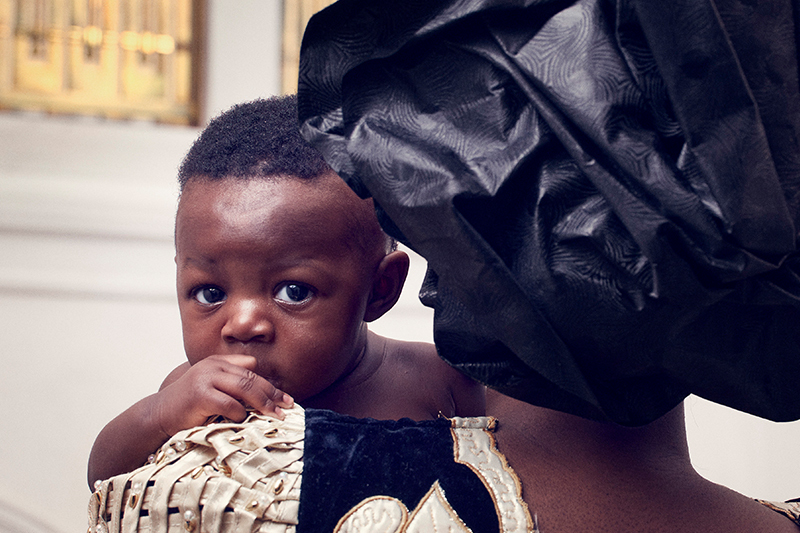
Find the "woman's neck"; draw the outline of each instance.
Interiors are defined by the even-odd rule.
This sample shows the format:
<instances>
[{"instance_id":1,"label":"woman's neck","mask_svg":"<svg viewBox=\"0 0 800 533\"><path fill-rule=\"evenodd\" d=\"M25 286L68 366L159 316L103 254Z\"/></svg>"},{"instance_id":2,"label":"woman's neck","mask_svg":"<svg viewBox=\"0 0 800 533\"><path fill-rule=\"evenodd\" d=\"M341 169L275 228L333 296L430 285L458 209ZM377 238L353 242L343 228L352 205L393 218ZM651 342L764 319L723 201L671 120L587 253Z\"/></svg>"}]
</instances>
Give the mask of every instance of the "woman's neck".
<instances>
[{"instance_id":1,"label":"woman's neck","mask_svg":"<svg viewBox=\"0 0 800 533\"><path fill-rule=\"evenodd\" d=\"M651 504L673 496L667 493L675 487L689 487L699 479L691 465L686 441L683 410L680 406L648 426L629 428L590 420L531 405L491 392L487 396L487 412L499 420L496 436L499 450L504 454L521 480L524 498L542 526L542 531L636 531L642 524L635 515L638 509L656 512L659 506ZM590 528L585 527L592 521L587 515L596 513L608 523ZM623 521L640 524L628 529Z\"/></svg>"},{"instance_id":2,"label":"woman's neck","mask_svg":"<svg viewBox=\"0 0 800 533\"><path fill-rule=\"evenodd\" d=\"M672 531L708 533L750 533L754 531L796 532L796 525L752 500L703 478L692 468L686 439L683 407L679 406L651 424L633 428L592 421L527 404L490 391L487 395L487 413L499 419L496 435L498 449L504 454L520 479L524 498L544 533L591 531L595 533L638 533Z\"/></svg>"},{"instance_id":3,"label":"woman's neck","mask_svg":"<svg viewBox=\"0 0 800 533\"><path fill-rule=\"evenodd\" d=\"M656 421L642 427L626 427L610 423L594 421L548 409L535 406L489 391L487 395L487 413L500 419L498 432L502 437L534 448L542 452L581 464L588 460L629 468L636 466L646 467L654 463L662 465L666 462L682 468L691 468L686 437L683 407L680 405Z\"/></svg>"}]
</instances>

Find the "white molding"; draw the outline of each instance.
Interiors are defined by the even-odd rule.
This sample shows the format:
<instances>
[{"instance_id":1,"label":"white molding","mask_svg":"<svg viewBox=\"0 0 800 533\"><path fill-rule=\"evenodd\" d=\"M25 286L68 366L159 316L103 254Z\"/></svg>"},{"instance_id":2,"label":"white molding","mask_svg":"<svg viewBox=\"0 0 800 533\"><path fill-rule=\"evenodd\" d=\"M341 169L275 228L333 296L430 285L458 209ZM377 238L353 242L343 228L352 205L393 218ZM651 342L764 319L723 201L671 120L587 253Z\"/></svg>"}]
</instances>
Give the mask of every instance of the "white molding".
<instances>
[{"instance_id":1,"label":"white molding","mask_svg":"<svg viewBox=\"0 0 800 533\"><path fill-rule=\"evenodd\" d=\"M177 198L176 172L181 160L197 133L197 129L19 113L0 115L0 250L0 288L6 292L60 297L149 298L174 300L173 224Z\"/></svg>"},{"instance_id":2,"label":"white molding","mask_svg":"<svg viewBox=\"0 0 800 533\"><path fill-rule=\"evenodd\" d=\"M71 236L92 236L110 238L171 241L173 220L177 197L171 186L141 185L84 179L61 179L15 176L0 179L0 231L11 232L29 232Z\"/></svg>"},{"instance_id":3,"label":"white molding","mask_svg":"<svg viewBox=\"0 0 800 533\"><path fill-rule=\"evenodd\" d=\"M169 240L163 241L115 238L105 239L46 234L0 232L0 249L5 250L0 256L0 289L5 294L12 294L66 298L104 298L175 302L175 273L173 245Z\"/></svg>"}]
</instances>

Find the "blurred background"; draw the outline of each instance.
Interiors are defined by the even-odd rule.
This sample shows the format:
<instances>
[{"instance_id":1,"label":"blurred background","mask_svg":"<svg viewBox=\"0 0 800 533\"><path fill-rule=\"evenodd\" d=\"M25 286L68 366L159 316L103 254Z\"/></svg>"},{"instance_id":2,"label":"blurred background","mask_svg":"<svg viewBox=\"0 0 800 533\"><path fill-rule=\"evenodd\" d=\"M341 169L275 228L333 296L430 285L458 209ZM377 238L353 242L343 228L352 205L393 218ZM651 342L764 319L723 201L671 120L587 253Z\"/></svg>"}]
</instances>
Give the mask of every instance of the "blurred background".
<instances>
[{"instance_id":1,"label":"blurred background","mask_svg":"<svg viewBox=\"0 0 800 533\"><path fill-rule=\"evenodd\" d=\"M155 391L166 374L184 360L174 285L172 229L177 196L175 177L179 163L206 120L238 102L294 91L300 35L308 16L330 2L315 0L0 0L0 355L0 410L6 421L0 429L0 533L33 531L54 532L84 531L89 490L86 480L86 463L93 439L107 421L142 397ZM687 423L693 460L700 474L755 498L784 499L800 496L800 462L796 460L800 435L800 423L773 424L693 397L687 401ZM415 298L424 272L424 261L414 256L411 275L400 303L372 327L377 333L399 338L431 341L431 314Z\"/></svg>"}]
</instances>

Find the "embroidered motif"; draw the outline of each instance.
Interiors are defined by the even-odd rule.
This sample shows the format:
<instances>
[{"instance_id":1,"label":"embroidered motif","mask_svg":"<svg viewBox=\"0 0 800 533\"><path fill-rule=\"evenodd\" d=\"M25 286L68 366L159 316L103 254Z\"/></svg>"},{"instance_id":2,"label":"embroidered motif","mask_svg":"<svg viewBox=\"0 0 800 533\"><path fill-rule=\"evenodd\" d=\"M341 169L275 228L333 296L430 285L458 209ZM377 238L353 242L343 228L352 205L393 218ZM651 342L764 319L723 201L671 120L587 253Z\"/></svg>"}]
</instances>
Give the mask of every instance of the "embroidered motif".
<instances>
[{"instance_id":1,"label":"embroidered motif","mask_svg":"<svg viewBox=\"0 0 800 533\"><path fill-rule=\"evenodd\" d=\"M409 524L403 533L429 533L433 532L440 533L472 533L471 529L466 526L446 499L444 492L436 481L412 514Z\"/></svg>"},{"instance_id":2,"label":"embroidered motif","mask_svg":"<svg viewBox=\"0 0 800 533\"><path fill-rule=\"evenodd\" d=\"M408 520L408 511L405 505L396 498L385 496L375 496L366 499L352 509L340 520L333 533L358 533L362 532L377 533L397 533Z\"/></svg>"},{"instance_id":3,"label":"embroidered motif","mask_svg":"<svg viewBox=\"0 0 800 533\"><path fill-rule=\"evenodd\" d=\"M762 500L756 500L760 503L771 509L784 515L794 522L796 524L800 527L800 501L796 500L792 500L787 502L774 502Z\"/></svg>"},{"instance_id":4,"label":"embroidered motif","mask_svg":"<svg viewBox=\"0 0 800 533\"><path fill-rule=\"evenodd\" d=\"M495 428L495 419L490 417L468 419L453 419L452 431L454 442L454 455L455 461L468 466L476 473L492 496L500 523L501 533L519 533L537 531L522 495L521 483L503 455L496 448L494 437L488 430Z\"/></svg>"},{"instance_id":5,"label":"embroidered motif","mask_svg":"<svg viewBox=\"0 0 800 533\"><path fill-rule=\"evenodd\" d=\"M494 439L490 431L494 429L496 421L492 417L451 418L451 431L455 461L468 467L476 474L492 497L500 526L500 533L527 533L536 531L535 525L522 498L520 482L504 457L496 448ZM405 505L395 498L380 496L367 498L354 507L340 520L335 529L335 533L412 533L435 532L463 533L471 531L448 502L442 489L437 481L409 516Z\"/></svg>"},{"instance_id":6,"label":"embroidered motif","mask_svg":"<svg viewBox=\"0 0 800 533\"><path fill-rule=\"evenodd\" d=\"M344 516L335 529L335 533L473 533L459 517L447 500L443 491L438 482L435 483L410 515L405 505L398 499L386 496L371 497L364 500Z\"/></svg>"}]
</instances>

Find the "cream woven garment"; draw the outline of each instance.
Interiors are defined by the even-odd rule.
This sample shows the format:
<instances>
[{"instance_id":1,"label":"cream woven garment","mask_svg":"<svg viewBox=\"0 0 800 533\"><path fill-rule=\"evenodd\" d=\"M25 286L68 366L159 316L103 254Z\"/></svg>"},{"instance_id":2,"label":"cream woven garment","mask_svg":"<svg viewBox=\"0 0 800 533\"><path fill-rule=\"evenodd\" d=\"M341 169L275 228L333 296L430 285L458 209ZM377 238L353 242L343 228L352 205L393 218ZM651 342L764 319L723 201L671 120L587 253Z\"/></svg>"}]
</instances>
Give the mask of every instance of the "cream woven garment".
<instances>
[{"instance_id":1,"label":"cream woven garment","mask_svg":"<svg viewBox=\"0 0 800 533\"><path fill-rule=\"evenodd\" d=\"M303 464L304 412L300 406L285 410L286 416L283 421L252 413L241 424L223 421L181 431L164 444L150 463L132 472L98 483L89 503L89 533L244 532L294 532L297 521Z\"/></svg>"}]
</instances>

